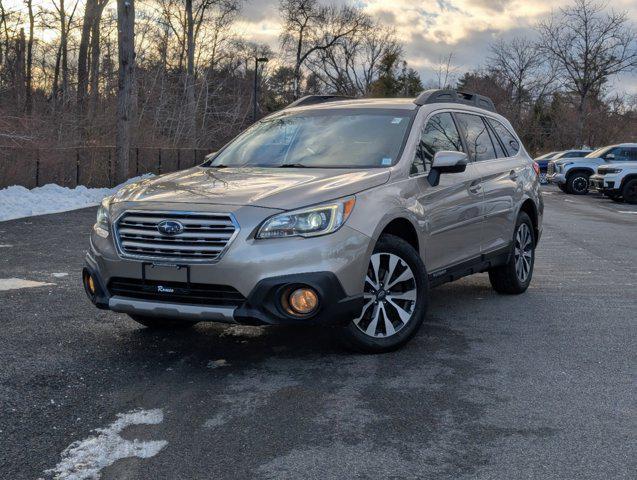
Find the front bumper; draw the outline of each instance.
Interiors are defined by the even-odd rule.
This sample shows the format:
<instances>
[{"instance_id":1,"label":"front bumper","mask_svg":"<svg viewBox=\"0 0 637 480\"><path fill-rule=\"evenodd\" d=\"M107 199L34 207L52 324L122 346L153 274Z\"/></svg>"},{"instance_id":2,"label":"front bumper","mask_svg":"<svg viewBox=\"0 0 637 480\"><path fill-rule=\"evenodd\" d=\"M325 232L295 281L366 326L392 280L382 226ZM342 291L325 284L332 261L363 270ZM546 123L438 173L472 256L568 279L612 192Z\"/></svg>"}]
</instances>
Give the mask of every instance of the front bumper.
<instances>
[{"instance_id":1,"label":"front bumper","mask_svg":"<svg viewBox=\"0 0 637 480\"><path fill-rule=\"evenodd\" d=\"M146 272L149 265L153 266L153 285L186 282L186 277L167 263L125 259L118 255L112 232L105 238L92 232L91 247L86 257L86 271L95 278L98 289L97 295L88 295L97 307L130 314L183 319L187 321L209 321L258 325L271 324L336 324L351 320L362 308L363 281L373 245L371 238L347 226L330 235L311 238L290 238L255 241L253 232L264 215L270 215L272 211L255 215L254 207L241 207L233 211L242 229L222 257L215 263L192 263L183 265L188 273L187 283L178 289L184 293L190 284L203 285L218 285L233 289L243 300L232 305L202 304L200 297L197 303L171 300L170 292L160 297L154 290L152 298L129 297L112 291L113 280L129 279L138 283L146 281ZM282 290L291 285L309 285L319 294L320 304L318 311L309 318L295 317L285 312L279 302ZM251 209L247 214L240 210Z\"/></svg>"},{"instance_id":2,"label":"front bumper","mask_svg":"<svg viewBox=\"0 0 637 480\"><path fill-rule=\"evenodd\" d=\"M546 180L550 183L557 184L562 184L566 183L566 177L564 174L560 173L554 173L546 176Z\"/></svg>"},{"instance_id":3,"label":"front bumper","mask_svg":"<svg viewBox=\"0 0 637 480\"><path fill-rule=\"evenodd\" d=\"M593 174L589 179L589 183L591 187L597 190L602 193L619 193L620 189L619 187L621 183L616 177L615 175L609 175Z\"/></svg>"}]
</instances>

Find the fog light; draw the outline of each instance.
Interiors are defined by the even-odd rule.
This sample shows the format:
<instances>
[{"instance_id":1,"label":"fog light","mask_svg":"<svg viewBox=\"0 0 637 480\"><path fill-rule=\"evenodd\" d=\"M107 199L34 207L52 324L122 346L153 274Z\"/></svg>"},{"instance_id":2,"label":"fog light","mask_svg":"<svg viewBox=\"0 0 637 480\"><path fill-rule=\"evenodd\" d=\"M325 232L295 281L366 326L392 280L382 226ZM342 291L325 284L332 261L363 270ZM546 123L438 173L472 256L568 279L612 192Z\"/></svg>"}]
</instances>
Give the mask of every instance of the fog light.
<instances>
[{"instance_id":1,"label":"fog light","mask_svg":"<svg viewBox=\"0 0 637 480\"><path fill-rule=\"evenodd\" d=\"M303 288L298 288L291 291L288 296L287 301L289 308L293 314L306 316L316 311L319 302L318 295L314 290L308 287L301 287Z\"/></svg>"},{"instance_id":2,"label":"fog light","mask_svg":"<svg viewBox=\"0 0 637 480\"><path fill-rule=\"evenodd\" d=\"M86 271L85 271L83 277L84 275L84 282L87 293L91 296L95 296L96 294L96 287L95 282L91 274Z\"/></svg>"}]
</instances>

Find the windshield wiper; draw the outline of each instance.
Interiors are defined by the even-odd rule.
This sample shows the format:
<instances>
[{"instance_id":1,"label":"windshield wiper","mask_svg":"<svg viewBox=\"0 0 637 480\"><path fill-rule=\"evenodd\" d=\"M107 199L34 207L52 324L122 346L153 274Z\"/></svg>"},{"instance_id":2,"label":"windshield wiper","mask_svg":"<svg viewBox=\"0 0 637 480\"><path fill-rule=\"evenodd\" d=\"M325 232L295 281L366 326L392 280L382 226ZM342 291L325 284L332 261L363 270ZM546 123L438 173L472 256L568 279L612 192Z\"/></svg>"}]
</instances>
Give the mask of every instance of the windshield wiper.
<instances>
[{"instance_id":1,"label":"windshield wiper","mask_svg":"<svg viewBox=\"0 0 637 480\"><path fill-rule=\"evenodd\" d=\"M283 164L278 167L279 168L311 168L306 165L299 163L291 163L289 164Z\"/></svg>"}]
</instances>

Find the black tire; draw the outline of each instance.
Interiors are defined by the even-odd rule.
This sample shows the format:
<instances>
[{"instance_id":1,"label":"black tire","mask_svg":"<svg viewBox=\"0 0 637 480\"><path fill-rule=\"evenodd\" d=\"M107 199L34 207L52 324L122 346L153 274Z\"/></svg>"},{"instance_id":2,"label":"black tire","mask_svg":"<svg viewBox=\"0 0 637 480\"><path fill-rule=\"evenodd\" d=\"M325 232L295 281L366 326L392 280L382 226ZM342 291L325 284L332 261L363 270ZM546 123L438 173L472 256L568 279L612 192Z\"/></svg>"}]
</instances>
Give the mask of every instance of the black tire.
<instances>
[{"instance_id":1,"label":"black tire","mask_svg":"<svg viewBox=\"0 0 637 480\"><path fill-rule=\"evenodd\" d=\"M583 172L575 172L567 177L566 188L566 192L570 194L577 195L587 195L589 188L589 180L590 174Z\"/></svg>"},{"instance_id":2,"label":"black tire","mask_svg":"<svg viewBox=\"0 0 637 480\"><path fill-rule=\"evenodd\" d=\"M637 179L631 179L626 182L622 188L622 196L625 202L632 204L637 204Z\"/></svg>"},{"instance_id":3,"label":"black tire","mask_svg":"<svg viewBox=\"0 0 637 480\"><path fill-rule=\"evenodd\" d=\"M557 184L559 189L563 192L567 192L566 184Z\"/></svg>"},{"instance_id":4,"label":"black tire","mask_svg":"<svg viewBox=\"0 0 637 480\"><path fill-rule=\"evenodd\" d=\"M617 194L610 196L609 194L609 198L613 201L617 203L623 203L624 201L624 200L621 195L615 195Z\"/></svg>"},{"instance_id":5,"label":"black tire","mask_svg":"<svg viewBox=\"0 0 637 480\"><path fill-rule=\"evenodd\" d=\"M195 322L168 318L153 317L138 315L134 315L130 314L129 317L136 322L150 329L159 330L185 330L191 328L199 322Z\"/></svg>"},{"instance_id":6,"label":"black tire","mask_svg":"<svg viewBox=\"0 0 637 480\"><path fill-rule=\"evenodd\" d=\"M377 290L365 279L365 287L368 297L364 301L369 303L358 318L351 321L342 330L342 339L348 348L362 353L381 353L393 351L405 344L417 333L423 322L427 309L429 284L425 266L417 251L408 243L401 238L391 235L382 235L375 247L371 257L379 258L378 273L383 272L382 278L386 279L388 285L383 285L383 280L375 277L371 258L368 275L381 287ZM404 314L410 309L412 313L404 323L400 318L401 312L394 306L396 301ZM374 330L373 336L363 332L363 328L370 328L375 315L377 326ZM390 278L385 277L390 268L391 262L395 257L399 259ZM396 299L395 295L404 295L405 293L413 295L414 300ZM396 282L407 270L413 277L401 282ZM390 329L396 328L395 333L386 336ZM367 314L372 319L365 325ZM402 290L397 293L393 289Z\"/></svg>"},{"instance_id":7,"label":"black tire","mask_svg":"<svg viewBox=\"0 0 637 480\"><path fill-rule=\"evenodd\" d=\"M509 259L505 265L496 267L489 270L489 276L490 282L494 290L501 294L520 294L526 291L530 284L532 279L535 257L535 247L536 243L535 234L531 220L525 212L520 212L517 220ZM526 228L530 235L530 258L527 258L528 262L528 271L523 279L518 272L518 252L520 248L519 236L520 230Z\"/></svg>"}]
</instances>

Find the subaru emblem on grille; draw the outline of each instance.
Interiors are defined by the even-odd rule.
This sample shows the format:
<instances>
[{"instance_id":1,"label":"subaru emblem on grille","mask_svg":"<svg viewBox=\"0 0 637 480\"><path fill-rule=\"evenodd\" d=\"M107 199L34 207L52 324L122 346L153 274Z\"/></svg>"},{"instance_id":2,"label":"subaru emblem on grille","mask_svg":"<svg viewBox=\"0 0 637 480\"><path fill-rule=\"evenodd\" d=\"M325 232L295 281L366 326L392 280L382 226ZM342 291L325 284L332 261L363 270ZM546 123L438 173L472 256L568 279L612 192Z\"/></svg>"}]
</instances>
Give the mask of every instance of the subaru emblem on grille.
<instances>
[{"instance_id":1,"label":"subaru emblem on grille","mask_svg":"<svg viewBox=\"0 0 637 480\"><path fill-rule=\"evenodd\" d=\"M173 236L182 233L184 230L184 225L178 221L172 220L163 220L156 226L159 232L164 235Z\"/></svg>"}]
</instances>

